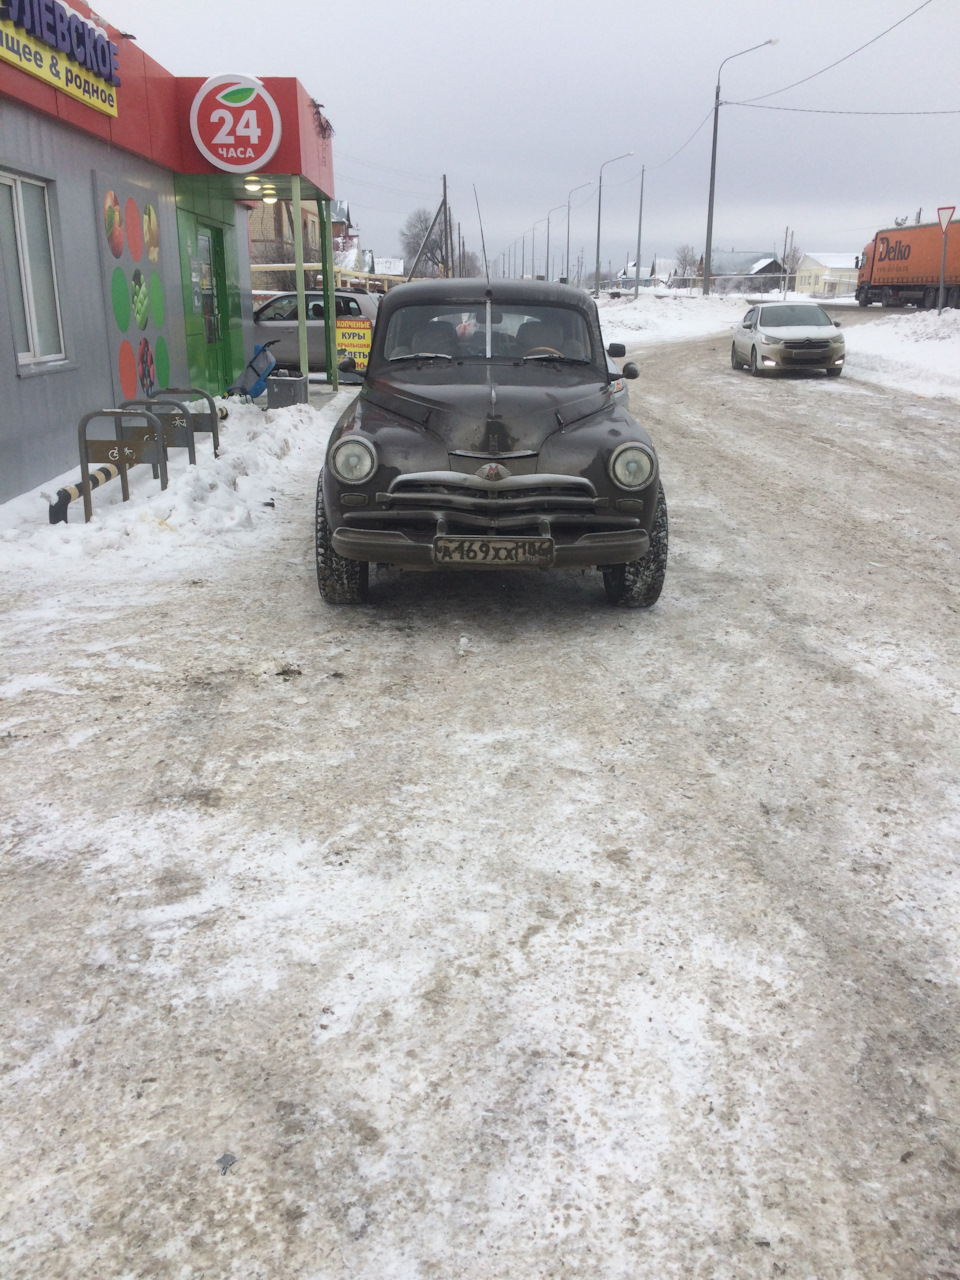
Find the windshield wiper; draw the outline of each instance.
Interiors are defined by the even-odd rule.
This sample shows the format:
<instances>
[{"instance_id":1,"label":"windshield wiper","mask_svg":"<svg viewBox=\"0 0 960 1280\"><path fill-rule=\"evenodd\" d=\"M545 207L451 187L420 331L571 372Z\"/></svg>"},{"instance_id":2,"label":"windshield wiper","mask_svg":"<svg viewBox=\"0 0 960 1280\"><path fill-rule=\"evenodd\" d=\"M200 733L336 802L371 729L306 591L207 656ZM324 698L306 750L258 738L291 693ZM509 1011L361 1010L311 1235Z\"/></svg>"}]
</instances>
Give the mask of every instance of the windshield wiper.
<instances>
[{"instance_id":1,"label":"windshield wiper","mask_svg":"<svg viewBox=\"0 0 960 1280\"><path fill-rule=\"evenodd\" d=\"M521 364L530 361L545 362L549 361L580 365L591 364L588 359L575 358L566 356L558 353L543 353L526 355L521 358Z\"/></svg>"},{"instance_id":2,"label":"windshield wiper","mask_svg":"<svg viewBox=\"0 0 960 1280\"><path fill-rule=\"evenodd\" d=\"M453 357L446 353L430 352L419 352L395 356L390 358L388 362L393 363L393 362L424 359L444 359L452 362Z\"/></svg>"}]
</instances>

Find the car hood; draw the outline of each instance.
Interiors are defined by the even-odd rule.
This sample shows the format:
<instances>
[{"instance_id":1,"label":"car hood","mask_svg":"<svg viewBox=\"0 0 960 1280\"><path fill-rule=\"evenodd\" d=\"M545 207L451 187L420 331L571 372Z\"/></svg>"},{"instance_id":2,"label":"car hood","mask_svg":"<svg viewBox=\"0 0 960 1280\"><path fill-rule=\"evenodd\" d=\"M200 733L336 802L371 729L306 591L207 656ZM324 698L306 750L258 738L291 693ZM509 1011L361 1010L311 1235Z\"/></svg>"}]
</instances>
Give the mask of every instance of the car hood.
<instances>
[{"instance_id":1,"label":"car hood","mask_svg":"<svg viewBox=\"0 0 960 1280\"><path fill-rule=\"evenodd\" d=\"M837 328L833 325L817 326L808 325L800 326L780 326L776 327L761 325L760 329L762 333L779 340L801 340L807 338L815 340L842 336Z\"/></svg>"},{"instance_id":2,"label":"car hood","mask_svg":"<svg viewBox=\"0 0 960 1280\"><path fill-rule=\"evenodd\" d=\"M448 386L444 384L403 388L375 380L368 382L363 397L380 408L423 427L440 438L447 450L496 455L539 450L545 440L557 431L612 406L614 400L607 384L600 381L555 387L490 384Z\"/></svg>"}]
</instances>

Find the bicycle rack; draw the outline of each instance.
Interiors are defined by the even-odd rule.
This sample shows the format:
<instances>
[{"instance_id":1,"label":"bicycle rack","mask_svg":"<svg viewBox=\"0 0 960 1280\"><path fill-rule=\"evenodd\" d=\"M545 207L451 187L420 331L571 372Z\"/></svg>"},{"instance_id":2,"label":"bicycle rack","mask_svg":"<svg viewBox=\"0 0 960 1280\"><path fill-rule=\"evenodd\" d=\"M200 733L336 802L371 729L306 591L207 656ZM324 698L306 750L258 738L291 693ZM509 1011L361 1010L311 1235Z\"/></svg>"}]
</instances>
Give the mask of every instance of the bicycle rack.
<instances>
[{"instance_id":1,"label":"bicycle rack","mask_svg":"<svg viewBox=\"0 0 960 1280\"><path fill-rule=\"evenodd\" d=\"M208 406L206 416L193 411L194 424L193 428L194 432L211 432L213 441L214 455L219 456L219 434L218 430L219 414L212 396L207 392L201 389L190 387L170 387L156 393L151 399L156 398L164 399L170 396L191 396L195 399L205 399Z\"/></svg>"},{"instance_id":2,"label":"bicycle rack","mask_svg":"<svg viewBox=\"0 0 960 1280\"><path fill-rule=\"evenodd\" d=\"M153 406L152 411L161 423L165 447L187 447L189 463L196 466L195 430L192 413L185 403L170 396L164 392L148 399L135 399L122 401L120 407L125 409L130 408Z\"/></svg>"},{"instance_id":3,"label":"bicycle rack","mask_svg":"<svg viewBox=\"0 0 960 1280\"><path fill-rule=\"evenodd\" d=\"M117 468L120 476L123 502L129 500L128 468L139 463L149 463L159 470L162 491L168 485L167 464L163 425L157 415L143 408L112 408L90 411L79 421L78 432L85 523L91 520L92 512L90 464L106 464ZM114 439L95 438L88 440L86 434L89 423L99 418L114 419ZM126 426L123 419L147 419L146 425Z\"/></svg>"}]
</instances>

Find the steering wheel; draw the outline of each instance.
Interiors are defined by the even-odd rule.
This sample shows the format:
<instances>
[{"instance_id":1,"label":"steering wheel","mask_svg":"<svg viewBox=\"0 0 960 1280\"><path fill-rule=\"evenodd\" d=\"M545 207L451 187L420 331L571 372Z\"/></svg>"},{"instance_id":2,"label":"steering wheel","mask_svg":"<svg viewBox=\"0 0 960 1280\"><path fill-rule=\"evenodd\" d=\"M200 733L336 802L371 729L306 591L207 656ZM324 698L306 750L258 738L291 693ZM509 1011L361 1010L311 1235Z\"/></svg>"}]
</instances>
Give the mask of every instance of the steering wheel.
<instances>
[{"instance_id":1,"label":"steering wheel","mask_svg":"<svg viewBox=\"0 0 960 1280\"><path fill-rule=\"evenodd\" d=\"M531 356L543 354L551 354L562 358L563 353L552 347L546 346L537 346L525 352L525 356Z\"/></svg>"}]
</instances>

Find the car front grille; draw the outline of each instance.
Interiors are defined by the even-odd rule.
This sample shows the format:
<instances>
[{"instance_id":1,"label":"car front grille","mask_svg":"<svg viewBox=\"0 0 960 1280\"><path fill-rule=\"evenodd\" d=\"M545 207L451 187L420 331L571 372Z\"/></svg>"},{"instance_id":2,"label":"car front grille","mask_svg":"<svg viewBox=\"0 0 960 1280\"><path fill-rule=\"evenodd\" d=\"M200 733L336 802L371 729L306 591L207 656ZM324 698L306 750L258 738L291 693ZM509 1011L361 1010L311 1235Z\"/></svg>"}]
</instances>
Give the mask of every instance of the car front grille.
<instances>
[{"instance_id":1,"label":"car front grille","mask_svg":"<svg viewBox=\"0 0 960 1280\"><path fill-rule=\"evenodd\" d=\"M829 346L829 340L817 340L810 339L806 340L790 340L784 341L783 346L785 350L791 351L808 352L819 352L828 350Z\"/></svg>"},{"instance_id":2,"label":"car front grille","mask_svg":"<svg viewBox=\"0 0 960 1280\"><path fill-rule=\"evenodd\" d=\"M542 474L513 476L497 481L453 472L429 472L398 476L386 491L376 494L376 508L344 513L344 522L355 527L394 527L432 537L437 531L542 532L545 524L552 530L566 527L577 531L638 528L638 519L611 512L610 498L598 495L592 483L584 477Z\"/></svg>"}]
</instances>

